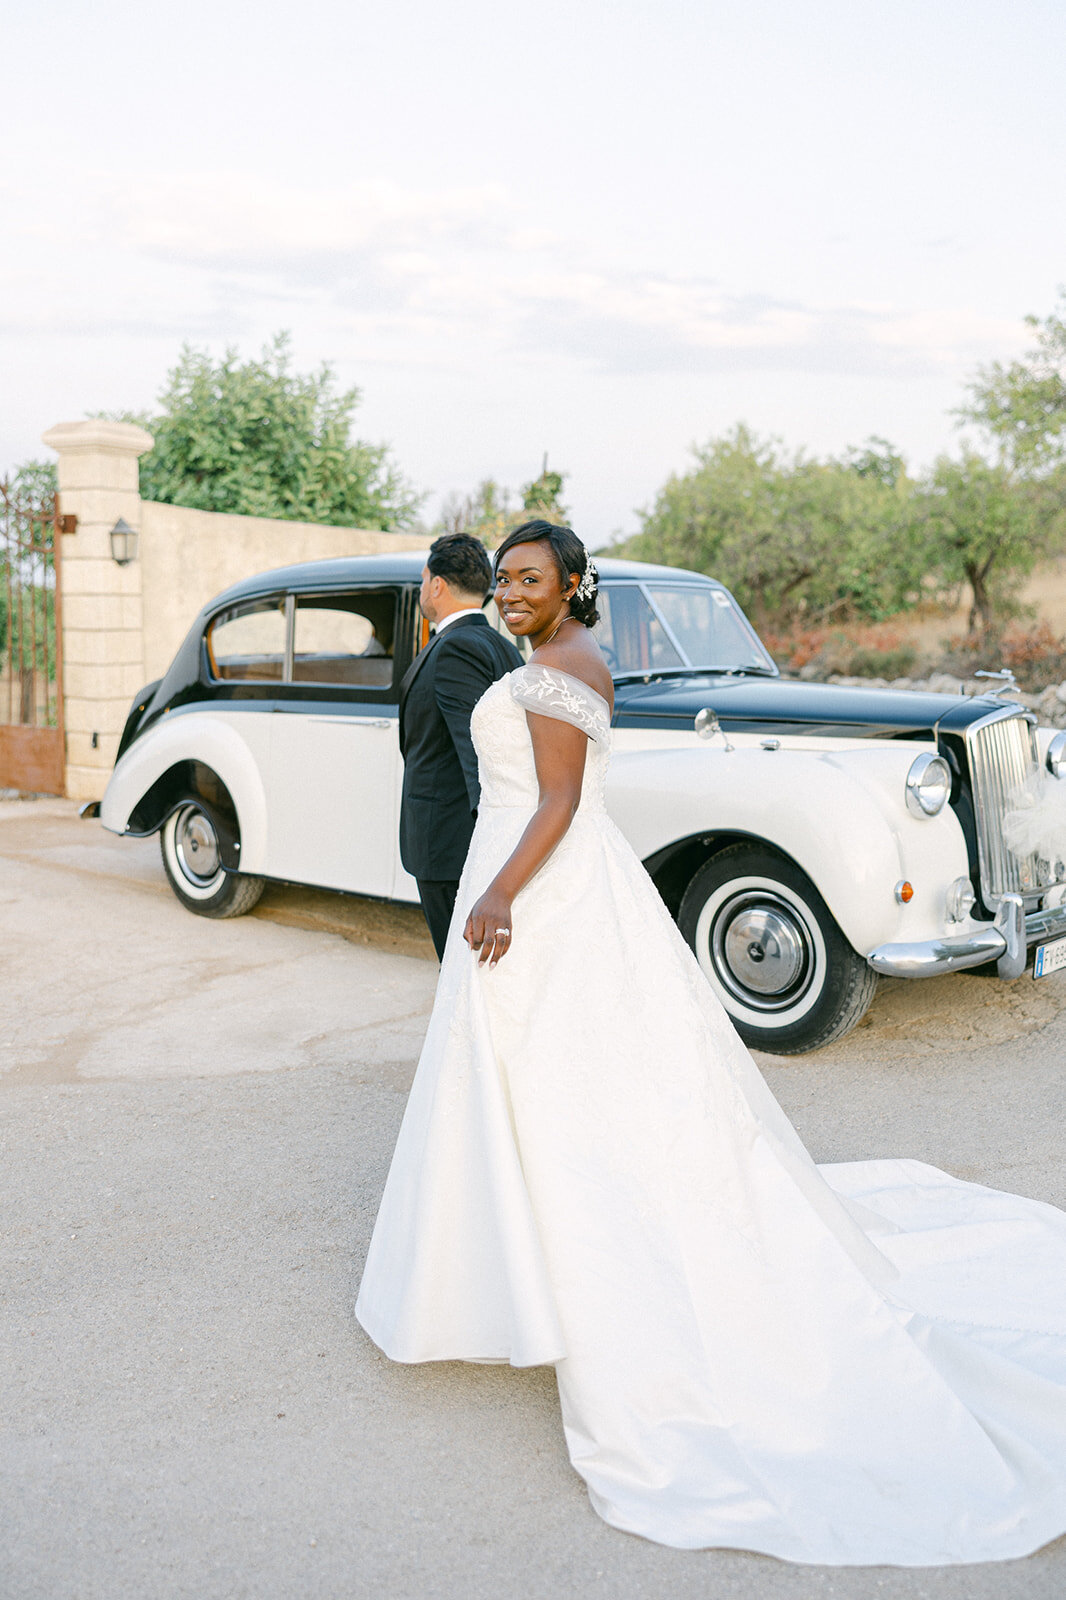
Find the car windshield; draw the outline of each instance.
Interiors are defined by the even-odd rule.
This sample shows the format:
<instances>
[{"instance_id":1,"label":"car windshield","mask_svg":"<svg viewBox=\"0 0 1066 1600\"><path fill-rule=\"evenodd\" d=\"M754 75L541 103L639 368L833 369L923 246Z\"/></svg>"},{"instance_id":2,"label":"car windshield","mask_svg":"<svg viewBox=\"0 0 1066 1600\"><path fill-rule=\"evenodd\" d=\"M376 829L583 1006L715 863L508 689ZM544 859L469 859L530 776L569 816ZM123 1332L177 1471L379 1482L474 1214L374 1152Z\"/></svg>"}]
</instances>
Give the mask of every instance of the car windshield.
<instances>
[{"instance_id":1,"label":"car windshield","mask_svg":"<svg viewBox=\"0 0 1066 1600\"><path fill-rule=\"evenodd\" d=\"M614 675L637 674L697 667L739 672L776 673L775 666L732 598L721 589L693 583L602 583L596 601L602 617L594 631Z\"/></svg>"}]
</instances>

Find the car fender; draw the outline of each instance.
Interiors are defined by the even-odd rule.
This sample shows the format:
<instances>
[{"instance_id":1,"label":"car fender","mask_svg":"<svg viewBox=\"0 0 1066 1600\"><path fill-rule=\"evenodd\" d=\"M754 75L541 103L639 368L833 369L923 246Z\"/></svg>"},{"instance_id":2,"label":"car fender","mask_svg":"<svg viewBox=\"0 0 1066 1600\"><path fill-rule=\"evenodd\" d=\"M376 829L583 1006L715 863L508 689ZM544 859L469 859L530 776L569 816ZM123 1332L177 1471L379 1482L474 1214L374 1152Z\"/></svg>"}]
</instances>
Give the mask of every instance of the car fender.
<instances>
[{"instance_id":1,"label":"car fender","mask_svg":"<svg viewBox=\"0 0 1066 1600\"><path fill-rule=\"evenodd\" d=\"M130 819L140 801L160 778L179 763L194 761L209 767L227 788L237 810L240 828L241 870L250 873L265 871L267 854L267 805L262 773L269 759L271 713L230 713L213 711L173 713L165 716L131 745L117 762L101 803L100 818L104 826L119 835L130 830Z\"/></svg>"},{"instance_id":2,"label":"car fender","mask_svg":"<svg viewBox=\"0 0 1066 1600\"><path fill-rule=\"evenodd\" d=\"M904 796L907 770L923 747L908 741L844 752L753 748L686 748L617 752L612 763L607 795L609 812L644 861L681 841L717 835L746 836L763 841L790 858L811 878L850 944L864 956L880 943L937 937L946 930L946 891L953 880L968 873L965 838L950 806L935 817L916 817L907 809ZM914 897L902 905L894 892L903 879L913 883Z\"/></svg>"}]
</instances>

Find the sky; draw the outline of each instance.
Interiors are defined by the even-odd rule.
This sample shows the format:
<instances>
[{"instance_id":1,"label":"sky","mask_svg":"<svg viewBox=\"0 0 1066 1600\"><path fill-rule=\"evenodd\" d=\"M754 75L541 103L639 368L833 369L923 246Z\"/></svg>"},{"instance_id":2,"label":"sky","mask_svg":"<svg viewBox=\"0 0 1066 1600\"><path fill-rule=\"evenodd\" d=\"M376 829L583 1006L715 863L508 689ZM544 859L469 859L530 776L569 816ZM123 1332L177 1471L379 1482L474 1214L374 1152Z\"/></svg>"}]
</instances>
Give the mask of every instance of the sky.
<instances>
[{"instance_id":1,"label":"sky","mask_svg":"<svg viewBox=\"0 0 1066 1600\"><path fill-rule=\"evenodd\" d=\"M150 410L183 344L255 357L275 331L289 329L298 370L332 362L339 385L361 388L356 434L388 445L433 518L442 495L468 492L485 476L514 488L548 464L567 474L564 495L574 525L592 546L633 530L669 474L687 469L693 447L741 422L794 448L834 455L878 434L919 466L961 443L953 412L979 364L1020 354L1032 341L1023 316L1051 312L1066 276L1065 8L1059 0L611 0L450 0L301 0L184 0L180 8L110 0L0 0L6 68L0 115L0 469L46 452L39 439L46 427L100 410Z\"/></svg>"}]
</instances>

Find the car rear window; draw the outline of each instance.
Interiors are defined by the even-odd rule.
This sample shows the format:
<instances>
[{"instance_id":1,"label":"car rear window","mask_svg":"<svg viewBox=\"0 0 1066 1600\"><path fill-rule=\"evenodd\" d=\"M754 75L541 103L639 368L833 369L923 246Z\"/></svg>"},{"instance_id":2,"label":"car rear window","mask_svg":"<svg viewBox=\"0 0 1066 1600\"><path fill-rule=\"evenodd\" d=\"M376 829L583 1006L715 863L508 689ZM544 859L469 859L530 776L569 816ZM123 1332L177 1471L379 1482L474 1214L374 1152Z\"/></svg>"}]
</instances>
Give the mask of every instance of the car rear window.
<instances>
[{"instance_id":1,"label":"car rear window","mask_svg":"<svg viewBox=\"0 0 1066 1600\"><path fill-rule=\"evenodd\" d=\"M286 639L286 604L283 596L234 608L215 617L208 628L207 645L213 677L226 680L283 681Z\"/></svg>"}]
</instances>

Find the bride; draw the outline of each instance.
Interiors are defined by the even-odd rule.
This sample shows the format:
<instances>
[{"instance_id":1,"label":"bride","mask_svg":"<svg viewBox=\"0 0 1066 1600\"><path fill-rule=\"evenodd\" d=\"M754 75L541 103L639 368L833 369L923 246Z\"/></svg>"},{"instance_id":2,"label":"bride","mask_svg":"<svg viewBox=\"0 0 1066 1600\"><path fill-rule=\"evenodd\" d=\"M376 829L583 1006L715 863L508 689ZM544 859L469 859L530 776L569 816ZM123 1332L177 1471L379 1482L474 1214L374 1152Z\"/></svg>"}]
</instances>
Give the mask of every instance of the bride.
<instances>
[{"instance_id":1,"label":"bride","mask_svg":"<svg viewBox=\"0 0 1066 1600\"><path fill-rule=\"evenodd\" d=\"M616 1526L675 1547L737 1547L806 1563L930 1565L1021 1557L1066 1531L1066 1216L1050 1206L964 1183L915 1160L881 1160L816 1167L759 1075L640 864L604 810L613 684L593 637L596 569L573 531L537 520L515 531L496 552L496 600L509 630L534 646L531 660L488 689L472 715L482 800L443 961L438 994L377 1219L356 1308L369 1336L397 1362L456 1360L555 1365L569 1455L600 1515Z\"/></svg>"}]
</instances>

